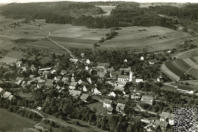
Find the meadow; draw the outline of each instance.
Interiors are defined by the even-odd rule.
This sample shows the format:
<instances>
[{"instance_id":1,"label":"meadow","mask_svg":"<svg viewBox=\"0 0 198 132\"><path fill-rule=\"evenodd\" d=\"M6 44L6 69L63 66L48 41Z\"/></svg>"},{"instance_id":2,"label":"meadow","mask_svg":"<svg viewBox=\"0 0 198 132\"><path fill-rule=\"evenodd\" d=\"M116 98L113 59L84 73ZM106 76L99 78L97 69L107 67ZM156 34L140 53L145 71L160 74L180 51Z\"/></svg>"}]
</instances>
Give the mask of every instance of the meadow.
<instances>
[{"instance_id":1,"label":"meadow","mask_svg":"<svg viewBox=\"0 0 198 132\"><path fill-rule=\"evenodd\" d=\"M173 30L171 29L158 26L144 27L138 26L135 26L131 27L125 27L118 31L118 36L117 36L114 38L105 42L102 46L105 47L116 47L120 48L125 47L137 48L141 49L146 48L150 51L162 50L175 48L179 45L183 43L185 39L192 37L190 34Z\"/></svg>"},{"instance_id":2,"label":"meadow","mask_svg":"<svg viewBox=\"0 0 198 132\"><path fill-rule=\"evenodd\" d=\"M35 124L36 123L31 120L20 116L14 113L12 113L4 109L0 109L0 131L5 132L9 131L10 132L14 132L21 131L26 128L30 128L34 126Z\"/></svg>"}]
</instances>

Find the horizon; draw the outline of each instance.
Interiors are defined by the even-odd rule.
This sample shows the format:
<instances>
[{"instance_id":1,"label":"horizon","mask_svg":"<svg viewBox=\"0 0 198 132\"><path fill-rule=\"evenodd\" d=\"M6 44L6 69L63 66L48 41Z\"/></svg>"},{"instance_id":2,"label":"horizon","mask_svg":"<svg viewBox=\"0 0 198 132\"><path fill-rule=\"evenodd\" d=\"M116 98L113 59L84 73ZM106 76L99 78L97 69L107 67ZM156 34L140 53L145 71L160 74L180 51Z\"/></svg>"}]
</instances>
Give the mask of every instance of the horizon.
<instances>
[{"instance_id":1,"label":"horizon","mask_svg":"<svg viewBox=\"0 0 198 132\"><path fill-rule=\"evenodd\" d=\"M0 0L1 5L2 4L13 3L24 3L39 2L53 2L66 1L73 2L71 1L76 2L115 2L120 1L127 2L131 2L146 3L198 3L198 1L196 0Z\"/></svg>"}]
</instances>

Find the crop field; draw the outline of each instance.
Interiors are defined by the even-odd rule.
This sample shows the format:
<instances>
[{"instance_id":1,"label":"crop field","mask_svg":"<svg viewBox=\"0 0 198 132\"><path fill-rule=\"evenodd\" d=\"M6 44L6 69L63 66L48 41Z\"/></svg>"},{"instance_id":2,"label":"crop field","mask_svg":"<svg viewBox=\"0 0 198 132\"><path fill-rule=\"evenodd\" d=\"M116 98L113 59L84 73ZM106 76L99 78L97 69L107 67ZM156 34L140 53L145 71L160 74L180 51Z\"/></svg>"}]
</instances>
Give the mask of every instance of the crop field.
<instances>
[{"instance_id":1,"label":"crop field","mask_svg":"<svg viewBox=\"0 0 198 132\"><path fill-rule=\"evenodd\" d=\"M73 38L78 39L93 40L97 40L95 41L102 39L100 38L105 36L104 35L110 30L108 29L93 29L82 26L73 26L69 24L47 24L43 25L41 29L45 32L48 33L50 32L51 34L51 36L60 37Z\"/></svg>"},{"instance_id":2,"label":"crop field","mask_svg":"<svg viewBox=\"0 0 198 132\"><path fill-rule=\"evenodd\" d=\"M172 62L174 66L180 70L184 73L191 68L189 65L182 60L180 59L178 59Z\"/></svg>"},{"instance_id":3,"label":"crop field","mask_svg":"<svg viewBox=\"0 0 198 132\"><path fill-rule=\"evenodd\" d=\"M148 50L152 51L157 50L161 50L174 48L179 45L183 43L183 41L192 36L187 33L181 32L166 28L157 26L148 27L134 26L132 27L125 27L118 31L118 36L117 36L114 38L105 42L102 46L105 47L112 47L116 48L116 47L120 48L123 47L142 48L148 48Z\"/></svg>"},{"instance_id":4,"label":"crop field","mask_svg":"<svg viewBox=\"0 0 198 132\"><path fill-rule=\"evenodd\" d=\"M193 77L197 79L198 79L198 66L197 57L192 57L194 58L177 59L173 61L170 62L166 62L165 65L168 69L165 70L161 69L166 72L167 75L171 78L172 78L176 75L173 75L175 74L177 75L180 77L181 77L185 74L183 73L187 73ZM170 70L173 73L175 73L173 74L170 74Z\"/></svg>"},{"instance_id":5,"label":"crop field","mask_svg":"<svg viewBox=\"0 0 198 132\"><path fill-rule=\"evenodd\" d=\"M174 65L173 64L172 62L167 62L166 65L168 69L177 75L181 77L181 75L182 77L184 72L183 71L179 69Z\"/></svg>"},{"instance_id":6,"label":"crop field","mask_svg":"<svg viewBox=\"0 0 198 132\"><path fill-rule=\"evenodd\" d=\"M12 132L22 131L24 128L28 128L33 127L33 125L36 123L26 118L20 116L14 113L8 112L8 111L4 109L0 109L0 131L5 132L7 131Z\"/></svg>"}]
</instances>

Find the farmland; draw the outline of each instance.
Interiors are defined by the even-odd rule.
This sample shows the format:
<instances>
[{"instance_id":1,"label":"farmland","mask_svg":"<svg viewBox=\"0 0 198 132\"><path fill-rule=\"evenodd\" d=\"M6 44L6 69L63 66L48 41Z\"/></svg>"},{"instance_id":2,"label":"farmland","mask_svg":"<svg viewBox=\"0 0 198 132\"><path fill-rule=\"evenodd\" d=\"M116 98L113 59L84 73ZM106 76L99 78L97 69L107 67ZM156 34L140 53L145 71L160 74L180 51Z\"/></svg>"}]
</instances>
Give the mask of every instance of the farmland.
<instances>
[{"instance_id":1,"label":"farmland","mask_svg":"<svg viewBox=\"0 0 198 132\"><path fill-rule=\"evenodd\" d=\"M25 128L30 128L34 126L35 122L32 121L28 119L22 117L14 113L8 112L7 110L1 109L0 110L0 131L4 131L2 132L7 131L12 132L21 131Z\"/></svg>"},{"instance_id":2,"label":"farmland","mask_svg":"<svg viewBox=\"0 0 198 132\"><path fill-rule=\"evenodd\" d=\"M187 33L177 31L162 27L156 26L149 27L133 26L135 27L130 27L122 28L122 29L118 31L118 36L117 36L111 40L106 41L103 45L103 47L111 47L115 48L128 47L135 48L139 49L146 48L150 51L161 50L174 48L179 45L183 43L183 41L192 36Z\"/></svg>"},{"instance_id":3,"label":"farmland","mask_svg":"<svg viewBox=\"0 0 198 132\"><path fill-rule=\"evenodd\" d=\"M192 76L193 78L198 79L198 66L197 57L191 57L193 58L177 59L173 61L167 62L166 61L165 65L168 69L162 71L169 75L171 79L172 77L173 79L173 75L167 73L171 72L170 71L179 76L179 77L183 77L186 74L188 74Z\"/></svg>"},{"instance_id":4,"label":"farmland","mask_svg":"<svg viewBox=\"0 0 198 132\"><path fill-rule=\"evenodd\" d=\"M67 24L46 24L46 23L41 26L41 31L38 26L34 25L23 24L19 26L14 29L10 29L4 32L3 35L12 36L19 39L33 39L37 42L32 42L26 41L29 43L23 42L16 43L21 46L23 46L26 44L38 47L45 47L46 44L48 49L49 45L46 43L51 43L45 40L44 40L46 36L50 34L51 37L62 45L66 47L88 48L92 48L94 43L98 41L108 33L111 29L92 29L82 26L75 26ZM119 35L110 40L108 40L101 44L100 49L120 48L124 48L145 49L152 51L168 49L174 48L183 43L187 38L192 37L191 35L187 33L181 32L166 28L157 26L149 27L134 26L132 27L124 27L117 31Z\"/></svg>"}]
</instances>

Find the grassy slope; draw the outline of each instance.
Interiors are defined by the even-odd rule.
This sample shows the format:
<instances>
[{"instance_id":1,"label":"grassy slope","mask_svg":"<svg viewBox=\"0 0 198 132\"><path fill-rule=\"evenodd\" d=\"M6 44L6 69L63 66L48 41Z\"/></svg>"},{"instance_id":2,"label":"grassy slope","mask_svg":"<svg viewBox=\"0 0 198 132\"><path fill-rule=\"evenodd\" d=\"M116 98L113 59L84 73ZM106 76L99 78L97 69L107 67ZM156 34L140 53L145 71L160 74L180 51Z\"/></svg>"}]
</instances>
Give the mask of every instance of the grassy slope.
<instances>
[{"instance_id":1,"label":"grassy slope","mask_svg":"<svg viewBox=\"0 0 198 132\"><path fill-rule=\"evenodd\" d=\"M187 33L175 31L167 28L157 26L149 27L135 27L137 26L133 27L122 28L122 30L118 31L119 33L119 35L111 40L105 42L103 46L108 47L125 47L144 48L148 48L151 50L160 50L174 48L178 45L182 44L183 41L192 36Z\"/></svg>"},{"instance_id":2,"label":"grassy slope","mask_svg":"<svg viewBox=\"0 0 198 132\"><path fill-rule=\"evenodd\" d=\"M8 112L8 111L4 109L0 109L0 131L21 131L25 128L29 128L34 126L33 125L36 123L26 118L24 118L14 113Z\"/></svg>"}]
</instances>

